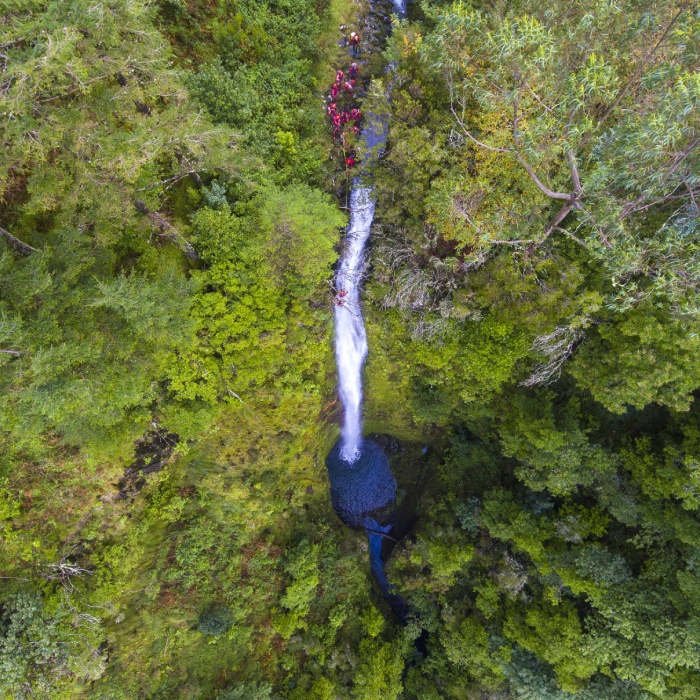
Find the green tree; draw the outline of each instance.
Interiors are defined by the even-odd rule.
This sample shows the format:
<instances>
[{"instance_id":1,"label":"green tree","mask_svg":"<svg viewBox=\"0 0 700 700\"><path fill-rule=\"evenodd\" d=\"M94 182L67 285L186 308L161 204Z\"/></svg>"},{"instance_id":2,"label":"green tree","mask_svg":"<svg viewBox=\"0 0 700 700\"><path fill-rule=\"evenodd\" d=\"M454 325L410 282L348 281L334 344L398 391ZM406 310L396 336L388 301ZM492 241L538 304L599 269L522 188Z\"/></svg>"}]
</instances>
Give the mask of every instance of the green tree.
<instances>
[{"instance_id":1,"label":"green tree","mask_svg":"<svg viewBox=\"0 0 700 700\"><path fill-rule=\"evenodd\" d=\"M449 95L449 109L461 139L474 156L475 176L444 182L440 208L457 210L464 222L458 239L476 253L506 242L539 244L556 231L576 240L603 264L617 291L611 296L619 307L654 293L670 297L678 308L694 308L695 232L697 172L698 102L700 83L692 65L697 62L696 17L687 1L649 5L577 3L575 7L524 0L502 12L460 4L433 12L435 27L419 47L426 62L443 76ZM505 167L506 178L497 177Z\"/></svg>"}]
</instances>

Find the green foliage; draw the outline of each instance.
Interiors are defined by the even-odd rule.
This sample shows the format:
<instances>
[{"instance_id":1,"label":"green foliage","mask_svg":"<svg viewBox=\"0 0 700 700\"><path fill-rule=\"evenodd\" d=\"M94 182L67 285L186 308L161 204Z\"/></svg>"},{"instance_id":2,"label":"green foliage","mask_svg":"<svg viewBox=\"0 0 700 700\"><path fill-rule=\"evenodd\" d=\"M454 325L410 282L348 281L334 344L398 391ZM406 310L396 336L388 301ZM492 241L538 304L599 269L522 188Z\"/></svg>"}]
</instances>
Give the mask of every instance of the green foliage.
<instances>
[{"instance_id":1,"label":"green foliage","mask_svg":"<svg viewBox=\"0 0 700 700\"><path fill-rule=\"evenodd\" d=\"M522 647L534 653L553 667L563 690L572 692L583 686L583 682L592 676L598 667L581 653L583 644L581 628L577 612L571 604L567 605L563 604L556 606L532 607L506 618L504 629L505 633Z\"/></svg>"},{"instance_id":2,"label":"green foliage","mask_svg":"<svg viewBox=\"0 0 700 700\"><path fill-rule=\"evenodd\" d=\"M62 608L50 610L39 593L20 593L6 601L0 624L0 691L9 697L18 698L43 697L66 697L65 693L78 676L94 679L100 676L104 669L105 661L95 644L95 635L89 624Z\"/></svg>"},{"instance_id":3,"label":"green foliage","mask_svg":"<svg viewBox=\"0 0 700 700\"><path fill-rule=\"evenodd\" d=\"M184 14L167 6L162 9L165 16L177 14L177 24L166 24L167 29L187 51L197 42L203 25L209 25L213 43L212 58L189 79L189 87L215 120L243 131L244 141L258 156L277 164L277 181L318 182L323 155L316 136L324 115L316 106L313 90L316 86L312 68L318 53L315 42L321 33L322 21L317 4L309 0L292 0L288 2L239 0L226 12L226 4L213 11L204 3L190 3Z\"/></svg>"},{"instance_id":4,"label":"green foliage","mask_svg":"<svg viewBox=\"0 0 700 700\"><path fill-rule=\"evenodd\" d=\"M302 541L290 554L290 559L285 568L285 572L291 577L292 581L287 587L284 594L280 600L280 604L290 612L281 616L277 624L280 634L287 639L299 625L304 625L303 619L309 612L311 604L316 596L316 590L320 581L318 567L318 547L310 545L309 541Z\"/></svg>"},{"instance_id":5,"label":"green foliage","mask_svg":"<svg viewBox=\"0 0 700 700\"><path fill-rule=\"evenodd\" d=\"M501 665L511 659L507 646L493 650L487 630L476 620L472 618L465 618L458 626L450 624L441 636L440 641L444 648L446 657L450 662L461 668L465 669L470 676L489 688L496 688L500 685L504 678Z\"/></svg>"},{"instance_id":6,"label":"green foliage","mask_svg":"<svg viewBox=\"0 0 700 700\"><path fill-rule=\"evenodd\" d=\"M360 645L360 664L353 677L354 689L353 697L359 700L380 700L384 698L392 700L397 700L402 690L401 675L404 666L404 662L399 645L379 641L363 640Z\"/></svg>"},{"instance_id":7,"label":"green foliage","mask_svg":"<svg viewBox=\"0 0 700 700\"><path fill-rule=\"evenodd\" d=\"M627 406L642 408L651 402L669 406L676 410L687 410L692 399L691 393L700 383L700 377L695 360L699 341L694 324L681 323L654 310L639 308L629 312L615 323L598 327L589 346L585 346L571 369L572 376L609 410L618 413L623 412ZM595 373L590 365L595 355Z\"/></svg>"},{"instance_id":8,"label":"green foliage","mask_svg":"<svg viewBox=\"0 0 700 700\"><path fill-rule=\"evenodd\" d=\"M0 533L0 695L15 698L291 700L461 700L511 696L526 700L695 700L700 694L700 493L697 349L698 16L687 3L512 2L504 6L436 1L410 5L410 20L396 23L383 56L375 52L383 22L356 16L368 3L255 0L70 3L44 1L7 4L3 49L3 134L0 266ZM318 98L348 57L336 34L341 23L363 33L359 93L368 85L362 110L386 119L388 147L359 172L375 188L376 212L363 308L371 349L365 382L367 427L401 438L391 462L399 485L397 529L417 518L386 562L389 579L411 608L408 624L401 626L372 589L364 535L343 526L332 511L323 462L336 433L328 287L345 216L329 193L338 183Z\"/></svg>"},{"instance_id":9,"label":"green foliage","mask_svg":"<svg viewBox=\"0 0 700 700\"><path fill-rule=\"evenodd\" d=\"M217 637L227 632L231 625L231 618L230 611L224 606L211 606L200 615L198 623L198 629L205 635Z\"/></svg>"},{"instance_id":10,"label":"green foliage","mask_svg":"<svg viewBox=\"0 0 700 700\"><path fill-rule=\"evenodd\" d=\"M566 220L585 232L583 245L604 267L616 289L615 303L620 309L648 296L668 295L678 308L694 308L693 287L684 281L686 264L693 279L696 261L693 220L698 216L689 193L678 198L673 194L690 177L691 193L697 168L693 142L698 126L698 77L691 67L697 44L689 50L685 37L695 34L697 17L683 4L656 5L649 14L633 5L603 6L593 1L573 7L526 1L513 4L503 13L461 4L433 12L434 28L417 49L427 63L445 79L456 136L461 141L473 175L451 174L440 181L434 201L434 220L459 241L473 259L503 241L541 242ZM627 57L641 55L634 72Z\"/></svg>"},{"instance_id":11,"label":"green foliage","mask_svg":"<svg viewBox=\"0 0 700 700\"><path fill-rule=\"evenodd\" d=\"M235 687L227 688L216 693L216 700L271 700L272 696L272 687L267 684L243 684Z\"/></svg>"}]
</instances>

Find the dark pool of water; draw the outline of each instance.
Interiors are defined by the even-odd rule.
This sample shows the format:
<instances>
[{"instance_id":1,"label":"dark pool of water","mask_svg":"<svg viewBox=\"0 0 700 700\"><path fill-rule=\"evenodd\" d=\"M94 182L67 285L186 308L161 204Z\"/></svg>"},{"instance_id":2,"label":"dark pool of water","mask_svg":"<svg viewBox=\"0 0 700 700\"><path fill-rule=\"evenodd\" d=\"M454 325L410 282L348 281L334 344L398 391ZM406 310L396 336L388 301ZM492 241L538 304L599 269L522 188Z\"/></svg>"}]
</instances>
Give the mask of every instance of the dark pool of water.
<instances>
[{"instance_id":1,"label":"dark pool of water","mask_svg":"<svg viewBox=\"0 0 700 700\"><path fill-rule=\"evenodd\" d=\"M372 530L371 520L380 525L390 525L394 503L396 498L396 481L390 469L388 460L382 449L375 442L364 440L359 458L351 464L340 458L340 440L333 448L325 460L330 482L331 502L342 521L349 525Z\"/></svg>"}]
</instances>

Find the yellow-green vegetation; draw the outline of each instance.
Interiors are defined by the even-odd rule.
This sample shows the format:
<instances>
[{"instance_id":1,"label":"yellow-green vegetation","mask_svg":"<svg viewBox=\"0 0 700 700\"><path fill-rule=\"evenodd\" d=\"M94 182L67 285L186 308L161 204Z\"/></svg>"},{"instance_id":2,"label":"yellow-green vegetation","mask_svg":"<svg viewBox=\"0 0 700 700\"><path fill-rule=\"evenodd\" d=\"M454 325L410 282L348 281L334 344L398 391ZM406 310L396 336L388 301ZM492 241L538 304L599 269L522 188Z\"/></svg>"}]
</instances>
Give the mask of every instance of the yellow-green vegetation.
<instances>
[{"instance_id":1,"label":"yellow-green vegetation","mask_svg":"<svg viewBox=\"0 0 700 700\"><path fill-rule=\"evenodd\" d=\"M345 0L6 0L0 3L0 134L0 697L4 700L490 700L695 700L700 694L700 432L698 203L700 199L700 14L688 0L459 2L432 0L412 4L381 52L370 40L392 3ZM340 24L363 34L362 79L373 75L362 109L388 118L388 147L365 174L375 189L376 212L364 298L370 353L365 374L367 432L385 433L398 483L398 526L411 532L394 546L386 573L413 611L407 625L394 618L370 576L366 536L343 526L331 508L324 460L339 432L332 345L331 280L346 212L341 206L322 101L338 67L348 67Z\"/></svg>"}]
</instances>

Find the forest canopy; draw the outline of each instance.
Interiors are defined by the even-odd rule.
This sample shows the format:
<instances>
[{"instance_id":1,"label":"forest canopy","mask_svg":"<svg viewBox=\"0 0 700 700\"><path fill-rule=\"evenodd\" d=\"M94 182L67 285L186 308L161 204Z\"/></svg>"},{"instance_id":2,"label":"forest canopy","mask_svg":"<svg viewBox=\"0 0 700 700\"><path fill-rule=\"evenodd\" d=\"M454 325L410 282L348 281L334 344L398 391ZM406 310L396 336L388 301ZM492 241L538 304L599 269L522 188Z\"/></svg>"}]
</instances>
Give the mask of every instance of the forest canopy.
<instances>
[{"instance_id":1,"label":"forest canopy","mask_svg":"<svg viewBox=\"0 0 700 700\"><path fill-rule=\"evenodd\" d=\"M700 696L700 164L700 10L692 0L421 1L400 18L389 0L0 0L0 538L0 699L243 700L693 700ZM344 526L333 511L324 460L337 438L340 419L333 348L334 273L347 223L348 189L356 176L372 187L376 207L362 296L370 352L365 373L365 430L385 448L398 483L397 511L409 523L386 564L387 576L412 613L403 621L393 613L370 570L367 534ZM326 113L333 77L355 60L360 68L352 99L386 127L387 146L370 158L355 134L335 138ZM347 54L350 30L363 37L356 58Z\"/></svg>"}]
</instances>

